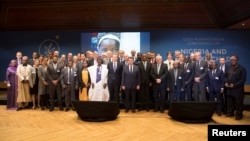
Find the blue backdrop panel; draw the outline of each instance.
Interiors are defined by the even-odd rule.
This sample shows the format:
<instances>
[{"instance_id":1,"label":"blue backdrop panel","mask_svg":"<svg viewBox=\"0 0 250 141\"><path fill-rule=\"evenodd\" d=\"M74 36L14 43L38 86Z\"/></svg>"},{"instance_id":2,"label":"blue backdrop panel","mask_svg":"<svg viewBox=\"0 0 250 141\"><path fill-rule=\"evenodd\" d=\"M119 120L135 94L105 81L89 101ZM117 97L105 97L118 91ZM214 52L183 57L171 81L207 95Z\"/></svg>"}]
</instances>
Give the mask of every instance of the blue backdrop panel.
<instances>
[{"instance_id":1,"label":"blue backdrop panel","mask_svg":"<svg viewBox=\"0 0 250 141\"><path fill-rule=\"evenodd\" d=\"M250 67L248 59L250 51L249 52L250 42L249 38L250 36L250 31L220 30L221 31L215 30L167 30L163 31L152 31L150 37L151 35L151 50L162 55L165 60L166 58L166 52L170 51L174 52L175 50L179 50L186 55L188 55L192 52L197 51L202 51L203 58L207 52L212 53L213 59L217 61L220 56L225 56L228 61L231 55L237 55L240 59L239 63L246 67L247 71L249 71ZM247 80L247 84L250 84L250 75L248 72Z\"/></svg>"}]
</instances>

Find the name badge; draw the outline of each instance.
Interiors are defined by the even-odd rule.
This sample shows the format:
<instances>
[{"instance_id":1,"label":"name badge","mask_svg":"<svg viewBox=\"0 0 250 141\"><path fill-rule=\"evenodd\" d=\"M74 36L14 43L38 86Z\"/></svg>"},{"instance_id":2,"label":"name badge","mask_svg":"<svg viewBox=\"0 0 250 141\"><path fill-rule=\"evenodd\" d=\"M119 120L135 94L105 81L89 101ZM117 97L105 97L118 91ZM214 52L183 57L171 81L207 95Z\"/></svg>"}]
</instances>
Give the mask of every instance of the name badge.
<instances>
[{"instance_id":1,"label":"name badge","mask_svg":"<svg viewBox=\"0 0 250 141\"><path fill-rule=\"evenodd\" d=\"M60 70L57 70L57 72L60 72Z\"/></svg>"},{"instance_id":2,"label":"name badge","mask_svg":"<svg viewBox=\"0 0 250 141\"><path fill-rule=\"evenodd\" d=\"M215 77L216 80L219 80L219 77Z\"/></svg>"},{"instance_id":3,"label":"name badge","mask_svg":"<svg viewBox=\"0 0 250 141\"><path fill-rule=\"evenodd\" d=\"M199 68L202 70L205 68L201 67Z\"/></svg>"},{"instance_id":4,"label":"name badge","mask_svg":"<svg viewBox=\"0 0 250 141\"><path fill-rule=\"evenodd\" d=\"M179 75L178 79L182 79L181 75L180 77Z\"/></svg>"},{"instance_id":5,"label":"name badge","mask_svg":"<svg viewBox=\"0 0 250 141\"><path fill-rule=\"evenodd\" d=\"M189 73L191 71L189 69L185 71Z\"/></svg>"}]
</instances>

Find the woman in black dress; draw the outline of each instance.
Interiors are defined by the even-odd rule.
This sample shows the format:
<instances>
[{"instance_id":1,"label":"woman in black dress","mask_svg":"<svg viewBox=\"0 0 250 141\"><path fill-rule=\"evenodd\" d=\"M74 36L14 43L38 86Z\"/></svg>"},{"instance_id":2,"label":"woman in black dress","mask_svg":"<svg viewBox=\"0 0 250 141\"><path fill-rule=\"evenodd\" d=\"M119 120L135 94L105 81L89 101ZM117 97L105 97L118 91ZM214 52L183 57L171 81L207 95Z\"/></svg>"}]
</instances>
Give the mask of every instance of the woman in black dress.
<instances>
[{"instance_id":1,"label":"woman in black dress","mask_svg":"<svg viewBox=\"0 0 250 141\"><path fill-rule=\"evenodd\" d=\"M38 68L40 64L39 60L37 58L34 62L33 70L32 72L33 86L34 87L30 88L30 92L32 100L33 105L32 109L36 109L36 98L38 95L38 81L39 83L38 76Z\"/></svg>"}]
</instances>

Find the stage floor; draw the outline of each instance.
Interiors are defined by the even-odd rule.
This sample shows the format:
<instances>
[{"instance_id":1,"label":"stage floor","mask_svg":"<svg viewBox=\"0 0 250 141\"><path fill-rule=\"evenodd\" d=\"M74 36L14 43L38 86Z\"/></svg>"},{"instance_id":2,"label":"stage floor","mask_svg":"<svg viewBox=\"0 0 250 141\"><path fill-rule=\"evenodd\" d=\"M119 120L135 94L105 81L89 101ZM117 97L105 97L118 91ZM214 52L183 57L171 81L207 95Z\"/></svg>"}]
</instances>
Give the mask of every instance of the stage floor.
<instances>
[{"instance_id":1,"label":"stage floor","mask_svg":"<svg viewBox=\"0 0 250 141\"><path fill-rule=\"evenodd\" d=\"M232 117L218 116L214 114L210 123L204 123L200 124L196 123L193 124L176 121L167 115L167 110L163 113L149 111L151 112L142 111L134 113L130 112L126 114L122 108L117 120L104 122L86 122L79 119L75 111L59 111L56 107L54 112L49 112L48 110L42 111L39 109L34 110L30 109L20 110L22 111L6 110L6 105L0 105L0 137L1 141L28 141L32 140L41 141L49 140L58 141L66 141L70 140L79 141L128 141L180 141L192 140L193 141L207 141L207 130L208 124L229 124L233 125L237 124L250 124L250 111L245 110L243 120L237 121Z\"/></svg>"}]
</instances>

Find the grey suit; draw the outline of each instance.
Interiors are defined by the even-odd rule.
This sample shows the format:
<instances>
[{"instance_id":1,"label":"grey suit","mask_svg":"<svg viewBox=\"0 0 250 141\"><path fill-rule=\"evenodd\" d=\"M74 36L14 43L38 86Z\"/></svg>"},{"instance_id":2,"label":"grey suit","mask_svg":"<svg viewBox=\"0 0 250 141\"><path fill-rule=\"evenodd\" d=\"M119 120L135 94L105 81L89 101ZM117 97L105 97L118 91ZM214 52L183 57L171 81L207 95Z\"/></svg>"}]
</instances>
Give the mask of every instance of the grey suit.
<instances>
[{"instance_id":1,"label":"grey suit","mask_svg":"<svg viewBox=\"0 0 250 141\"><path fill-rule=\"evenodd\" d=\"M67 67L63 69L61 75L61 85L64 87L65 86L64 90L65 94L65 101L66 107L68 110L71 105L73 110L74 108L74 107L72 103L73 100L75 100L75 90L76 90L78 86L78 82L77 69L72 67L70 72L69 68L70 69L71 68Z\"/></svg>"},{"instance_id":2,"label":"grey suit","mask_svg":"<svg viewBox=\"0 0 250 141\"><path fill-rule=\"evenodd\" d=\"M38 71L38 77L39 81L38 84L38 95L40 95L41 99L41 108L44 109L44 106L50 105L48 103L49 94L48 96L49 90L49 85L45 85L44 82L44 81L48 83L49 81L48 75L47 73L47 69L45 69L41 66L39 66Z\"/></svg>"},{"instance_id":3,"label":"grey suit","mask_svg":"<svg viewBox=\"0 0 250 141\"><path fill-rule=\"evenodd\" d=\"M194 77L198 77L200 78L200 82L194 82L194 95L195 101L207 101L205 89L206 85L207 74L208 68L207 62L204 60L200 60L198 64L197 63L199 61L196 61L196 63L194 66ZM199 92L200 94L200 99L199 96Z\"/></svg>"},{"instance_id":4,"label":"grey suit","mask_svg":"<svg viewBox=\"0 0 250 141\"><path fill-rule=\"evenodd\" d=\"M54 102L55 94L57 94L58 105L61 111L62 109L63 111L62 104L62 91L60 82L61 78L61 75L62 67L58 62L57 65L56 69L54 68L53 63L50 63L48 66L47 70L48 76L50 83L50 97L51 102L50 105L51 103L50 111L53 111L54 109ZM51 82L54 80L57 80L58 81L57 85L55 85Z\"/></svg>"}]
</instances>

